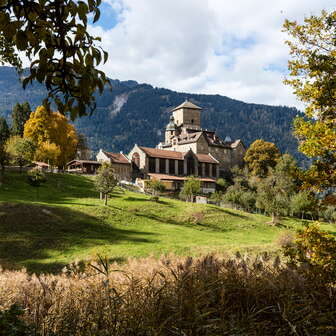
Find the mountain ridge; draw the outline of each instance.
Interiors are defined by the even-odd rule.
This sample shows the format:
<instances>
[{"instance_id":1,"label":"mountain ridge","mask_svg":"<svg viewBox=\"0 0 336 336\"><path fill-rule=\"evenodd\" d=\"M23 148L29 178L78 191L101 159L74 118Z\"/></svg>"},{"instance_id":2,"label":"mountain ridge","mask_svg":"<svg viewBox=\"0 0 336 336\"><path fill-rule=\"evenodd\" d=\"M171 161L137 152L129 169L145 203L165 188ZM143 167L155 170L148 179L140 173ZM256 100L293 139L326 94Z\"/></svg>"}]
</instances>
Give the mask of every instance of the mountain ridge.
<instances>
[{"instance_id":1,"label":"mountain ridge","mask_svg":"<svg viewBox=\"0 0 336 336\"><path fill-rule=\"evenodd\" d=\"M97 95L97 109L92 115L79 118L75 121L76 128L85 135L91 148L96 151L102 148L108 151L123 151L127 153L135 143L152 147L163 140L165 127L169 120L170 110L188 99L202 108L201 116L203 129L215 130L223 139L228 135L234 139L240 138L247 146L255 140L259 138L276 143L282 152L288 152L301 161L305 158L297 150L297 142L292 133L292 126L293 118L302 112L293 107L281 106L273 106L264 104L248 103L217 94L195 94L175 91L150 85L145 83L139 83L133 80L123 81L111 79L113 90L105 90L101 96ZM0 97L0 115L4 115L8 120L13 106L16 102L28 101L34 110L46 95L46 91L41 84L35 84L23 90L14 68L8 67L0 67L0 89L2 93Z\"/></svg>"}]
</instances>

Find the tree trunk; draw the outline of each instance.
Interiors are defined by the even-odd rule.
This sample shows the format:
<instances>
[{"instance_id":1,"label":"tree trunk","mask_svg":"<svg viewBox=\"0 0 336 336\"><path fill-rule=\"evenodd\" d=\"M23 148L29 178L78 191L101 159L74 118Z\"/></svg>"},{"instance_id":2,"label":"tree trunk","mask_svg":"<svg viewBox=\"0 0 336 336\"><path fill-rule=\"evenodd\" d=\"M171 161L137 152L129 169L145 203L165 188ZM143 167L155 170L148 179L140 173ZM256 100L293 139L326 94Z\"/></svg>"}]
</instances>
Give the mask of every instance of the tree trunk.
<instances>
[{"instance_id":1,"label":"tree trunk","mask_svg":"<svg viewBox=\"0 0 336 336\"><path fill-rule=\"evenodd\" d=\"M105 200L104 205L107 206L108 195L109 194L105 193Z\"/></svg>"},{"instance_id":2,"label":"tree trunk","mask_svg":"<svg viewBox=\"0 0 336 336\"><path fill-rule=\"evenodd\" d=\"M275 213L273 211L271 215L272 217L272 218L270 222L267 223L271 225L274 226L277 224L277 217Z\"/></svg>"},{"instance_id":3,"label":"tree trunk","mask_svg":"<svg viewBox=\"0 0 336 336\"><path fill-rule=\"evenodd\" d=\"M103 194L104 193L100 192L100 200L103 200Z\"/></svg>"}]
</instances>

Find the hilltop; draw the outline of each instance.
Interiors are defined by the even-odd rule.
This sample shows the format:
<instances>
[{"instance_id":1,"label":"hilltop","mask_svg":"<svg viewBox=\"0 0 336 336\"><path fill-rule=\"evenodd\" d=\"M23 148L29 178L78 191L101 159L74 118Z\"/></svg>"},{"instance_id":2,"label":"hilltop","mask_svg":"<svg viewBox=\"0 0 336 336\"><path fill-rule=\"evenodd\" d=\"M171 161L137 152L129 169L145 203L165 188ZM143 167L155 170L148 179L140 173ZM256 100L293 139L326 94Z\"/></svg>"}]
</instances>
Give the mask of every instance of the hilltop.
<instances>
[{"instance_id":1,"label":"hilltop","mask_svg":"<svg viewBox=\"0 0 336 336\"><path fill-rule=\"evenodd\" d=\"M282 227L271 227L265 223L270 220L265 216L247 213L237 210L220 208L216 206L187 203L162 197L159 203L152 202L147 195L117 189L109 201L108 207L103 206L94 188L92 178L88 177L63 174L53 174L48 176L48 181L41 189L37 200L36 190L25 182L25 175L10 173L0 191L0 263L6 267L15 268L27 267L28 271L59 271L67 264L76 260L84 260L95 258L98 254L107 256L112 260L121 262L130 257L160 256L172 253L179 255L198 255L211 252L222 253L232 253L238 250L253 253L264 251L276 251L279 247L277 240L282 232L296 229L302 225L300 221L293 219L284 219ZM332 225L324 228L332 230Z\"/></svg>"},{"instance_id":2,"label":"hilltop","mask_svg":"<svg viewBox=\"0 0 336 336\"><path fill-rule=\"evenodd\" d=\"M256 139L260 138L276 143L282 152L290 153L300 160L305 159L297 150L297 141L292 135L292 123L295 116L300 113L297 109L284 106L273 106L245 103L225 96L181 93L162 88L157 88L147 84L140 84L134 81L126 81L112 80L113 91L106 89L102 96L97 96L97 109L92 116L83 117L75 121L76 129L85 134L92 149L96 152L100 148L114 152L122 151L127 152L132 148L135 143L151 147L163 140L162 131L168 122L171 108L177 106L187 98L203 108L201 116L204 129L215 130L222 139L228 136L234 139L242 139L247 146ZM7 67L0 67L0 87L1 91L0 104L0 115L5 115L8 119L14 103L28 101L34 109L40 104L46 93L41 85L35 84L23 90L14 69Z\"/></svg>"}]
</instances>

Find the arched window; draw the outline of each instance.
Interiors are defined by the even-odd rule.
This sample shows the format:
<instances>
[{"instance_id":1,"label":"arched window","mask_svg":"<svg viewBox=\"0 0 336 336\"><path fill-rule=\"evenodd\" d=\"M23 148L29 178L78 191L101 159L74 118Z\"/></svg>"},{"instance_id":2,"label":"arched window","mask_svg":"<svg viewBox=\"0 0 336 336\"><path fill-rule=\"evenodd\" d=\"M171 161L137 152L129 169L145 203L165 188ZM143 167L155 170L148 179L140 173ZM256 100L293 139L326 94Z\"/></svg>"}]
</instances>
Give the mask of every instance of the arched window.
<instances>
[{"instance_id":1,"label":"arched window","mask_svg":"<svg viewBox=\"0 0 336 336\"><path fill-rule=\"evenodd\" d=\"M132 157L132 162L138 167L140 167L140 157L139 153L134 153Z\"/></svg>"}]
</instances>

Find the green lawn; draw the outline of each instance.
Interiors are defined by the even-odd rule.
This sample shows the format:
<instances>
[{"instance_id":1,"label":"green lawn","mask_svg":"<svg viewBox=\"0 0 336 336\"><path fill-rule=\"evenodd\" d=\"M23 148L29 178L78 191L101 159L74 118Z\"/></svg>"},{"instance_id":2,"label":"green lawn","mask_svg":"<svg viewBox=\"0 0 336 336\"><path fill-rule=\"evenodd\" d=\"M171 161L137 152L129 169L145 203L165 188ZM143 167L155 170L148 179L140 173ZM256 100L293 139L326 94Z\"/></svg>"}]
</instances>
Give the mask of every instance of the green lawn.
<instances>
[{"instance_id":1,"label":"green lawn","mask_svg":"<svg viewBox=\"0 0 336 336\"><path fill-rule=\"evenodd\" d=\"M6 267L20 268L24 266L30 271L58 271L65 265L75 260L95 258L98 254L108 256L111 260L124 261L129 257L158 256L171 253L182 255L194 255L211 252L223 252L248 251L253 253L263 251L276 251L279 247L276 242L281 232L301 228L301 221L292 219L283 219L281 227L272 227L267 224L269 217L208 205L197 205L164 198L158 203L152 202L146 195L119 190L114 193L107 207L103 205L94 189L93 180L87 177L62 174L49 175L47 183L41 187L38 196L35 188L27 185L25 174L6 174L5 182L0 188L0 263ZM335 226L325 224L323 228L336 234Z\"/></svg>"}]
</instances>

